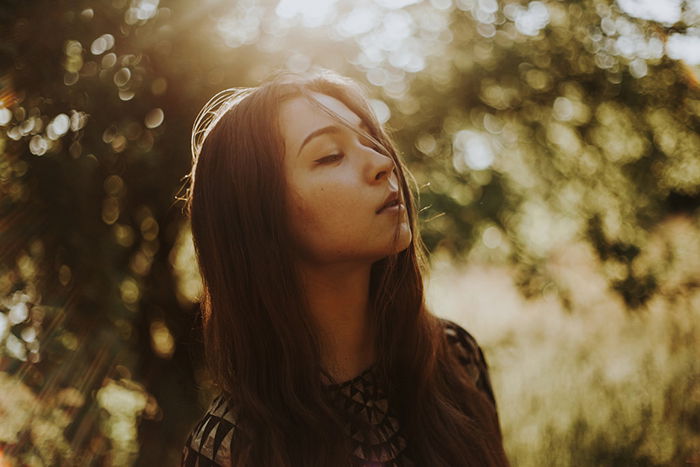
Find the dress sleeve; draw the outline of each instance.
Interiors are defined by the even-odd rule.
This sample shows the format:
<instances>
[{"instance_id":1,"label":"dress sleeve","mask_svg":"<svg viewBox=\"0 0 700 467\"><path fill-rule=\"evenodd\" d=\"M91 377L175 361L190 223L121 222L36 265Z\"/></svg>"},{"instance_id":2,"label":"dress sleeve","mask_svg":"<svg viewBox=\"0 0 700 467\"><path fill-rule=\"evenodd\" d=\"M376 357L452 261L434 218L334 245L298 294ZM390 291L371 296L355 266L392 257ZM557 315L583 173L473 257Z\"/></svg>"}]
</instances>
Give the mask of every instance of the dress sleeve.
<instances>
[{"instance_id":1,"label":"dress sleeve","mask_svg":"<svg viewBox=\"0 0 700 467\"><path fill-rule=\"evenodd\" d=\"M231 445L236 426L235 414L226 399L220 395L213 400L207 412L194 427L189 434L182 452L181 461L181 467L222 466L231 466Z\"/></svg>"},{"instance_id":2,"label":"dress sleeve","mask_svg":"<svg viewBox=\"0 0 700 467\"><path fill-rule=\"evenodd\" d=\"M482 350L474 337L462 327L455 323L447 319L441 318L445 331L448 344L453 351L455 351L458 359L474 382L476 386L493 404L496 408L496 402L489 374L489 368Z\"/></svg>"}]
</instances>

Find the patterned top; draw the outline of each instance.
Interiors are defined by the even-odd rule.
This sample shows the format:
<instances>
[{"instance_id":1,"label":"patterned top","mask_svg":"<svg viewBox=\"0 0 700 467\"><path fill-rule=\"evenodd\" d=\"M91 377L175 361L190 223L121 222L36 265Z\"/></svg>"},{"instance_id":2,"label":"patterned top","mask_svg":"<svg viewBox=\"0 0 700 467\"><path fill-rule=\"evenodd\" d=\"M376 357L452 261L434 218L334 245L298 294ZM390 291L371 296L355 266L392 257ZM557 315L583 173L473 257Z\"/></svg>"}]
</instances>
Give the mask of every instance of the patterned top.
<instances>
[{"instance_id":1,"label":"patterned top","mask_svg":"<svg viewBox=\"0 0 700 467\"><path fill-rule=\"evenodd\" d=\"M352 454L353 467L402 467L415 465L405 454L406 441L402 435L396 415L374 373L374 367L370 367L356 377L341 383L326 386L336 404L350 413L358 415L372 427L369 431L356 429L351 421L344 427L347 436L351 437L354 450ZM236 426L237 410L229 404L223 396L219 394L211 403L206 413L193 428L186 441L181 460L181 467L231 466L231 445ZM441 318L447 341L478 389L484 393L495 407L496 403L488 372L488 367L482 351L474 337L459 325L449 320Z\"/></svg>"}]
</instances>

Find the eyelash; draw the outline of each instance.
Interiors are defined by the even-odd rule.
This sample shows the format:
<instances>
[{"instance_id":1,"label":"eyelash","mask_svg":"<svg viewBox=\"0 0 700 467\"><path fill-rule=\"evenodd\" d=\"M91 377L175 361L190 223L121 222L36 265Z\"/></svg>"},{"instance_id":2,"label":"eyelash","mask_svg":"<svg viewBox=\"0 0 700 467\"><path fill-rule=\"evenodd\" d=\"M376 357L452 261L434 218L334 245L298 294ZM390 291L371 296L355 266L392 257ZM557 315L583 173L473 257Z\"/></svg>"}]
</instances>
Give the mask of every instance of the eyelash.
<instances>
[{"instance_id":1,"label":"eyelash","mask_svg":"<svg viewBox=\"0 0 700 467\"><path fill-rule=\"evenodd\" d=\"M318 164L322 164L329 161L334 161L339 159L343 157L344 155L342 152L340 153L332 154L328 156L326 156L316 161Z\"/></svg>"},{"instance_id":2,"label":"eyelash","mask_svg":"<svg viewBox=\"0 0 700 467\"><path fill-rule=\"evenodd\" d=\"M319 159L315 162L318 164L323 164L327 162L330 162L338 160L344 157L344 153L340 152L338 153L332 154ZM365 146L370 148L375 151L383 154L383 151L376 145L371 142Z\"/></svg>"}]
</instances>

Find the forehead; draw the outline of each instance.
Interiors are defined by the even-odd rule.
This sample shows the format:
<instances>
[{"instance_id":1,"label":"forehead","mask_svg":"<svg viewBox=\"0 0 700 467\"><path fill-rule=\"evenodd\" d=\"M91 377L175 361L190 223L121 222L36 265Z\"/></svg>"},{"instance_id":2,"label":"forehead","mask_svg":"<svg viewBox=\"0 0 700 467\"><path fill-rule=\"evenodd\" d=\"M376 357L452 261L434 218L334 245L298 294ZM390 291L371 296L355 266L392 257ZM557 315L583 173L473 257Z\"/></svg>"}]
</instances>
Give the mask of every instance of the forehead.
<instances>
[{"instance_id":1,"label":"forehead","mask_svg":"<svg viewBox=\"0 0 700 467\"><path fill-rule=\"evenodd\" d=\"M296 153L305 137L315 130L330 125L342 125L338 121L303 96L298 96L282 103L280 107L279 121L281 135L285 142L287 153ZM311 94L316 101L355 126L359 126L362 121L360 117L339 100L333 97L320 93L312 92Z\"/></svg>"}]
</instances>

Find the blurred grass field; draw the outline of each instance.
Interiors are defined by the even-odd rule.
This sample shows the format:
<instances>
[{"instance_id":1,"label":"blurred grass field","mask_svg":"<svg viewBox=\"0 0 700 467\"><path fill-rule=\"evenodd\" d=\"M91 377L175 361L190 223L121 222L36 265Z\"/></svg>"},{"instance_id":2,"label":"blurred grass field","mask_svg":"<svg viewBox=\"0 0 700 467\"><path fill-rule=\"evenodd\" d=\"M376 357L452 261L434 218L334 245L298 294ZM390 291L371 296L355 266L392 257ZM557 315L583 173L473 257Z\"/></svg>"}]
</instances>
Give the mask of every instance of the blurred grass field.
<instances>
[{"instance_id":1,"label":"blurred grass field","mask_svg":"<svg viewBox=\"0 0 700 467\"><path fill-rule=\"evenodd\" d=\"M700 282L700 233L697 220L679 217L666 221L650 234L649 248L641 253L636 268L658 268L668 258L661 291L641 309L627 310L619 296L608 289L605 272L586 243L574 243L560 248L546 264L558 282L547 285L539 298L524 299L515 286L513 268L489 264L455 265L445 258L436 258L427 297L434 313L456 320L478 339L489 363L508 455L515 466L667 466L700 465ZM558 293L569 296L569 307L563 306Z\"/></svg>"}]
</instances>

